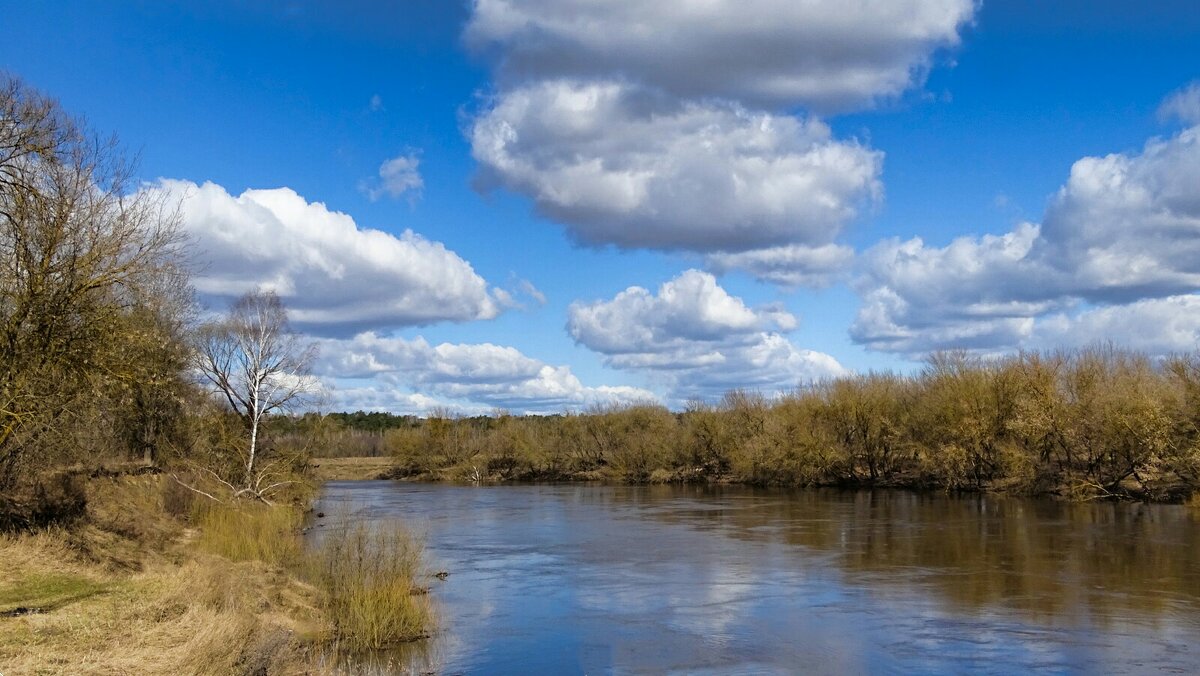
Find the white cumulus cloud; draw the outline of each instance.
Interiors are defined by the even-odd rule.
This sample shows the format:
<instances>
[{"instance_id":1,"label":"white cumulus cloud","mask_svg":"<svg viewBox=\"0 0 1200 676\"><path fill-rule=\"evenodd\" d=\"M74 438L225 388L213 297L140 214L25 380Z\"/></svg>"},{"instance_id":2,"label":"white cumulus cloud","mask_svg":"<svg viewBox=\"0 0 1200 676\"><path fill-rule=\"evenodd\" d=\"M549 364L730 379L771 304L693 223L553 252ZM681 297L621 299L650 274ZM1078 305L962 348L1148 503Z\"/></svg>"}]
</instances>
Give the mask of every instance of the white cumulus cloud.
<instances>
[{"instance_id":1,"label":"white cumulus cloud","mask_svg":"<svg viewBox=\"0 0 1200 676\"><path fill-rule=\"evenodd\" d=\"M345 388L351 397L374 401L373 408L380 408L390 401L401 408L413 402L412 396L424 397L419 401L431 405L445 405L456 409L482 411L499 408L520 412L560 412L566 409L581 409L594 404L625 403L657 400L656 396L647 390L626 386L584 386L568 366L555 366L527 356L515 348L490 344L430 344L422 338L407 339L364 332L351 338L322 340L317 372L327 378L368 383ZM341 397L342 388L335 388L335 396Z\"/></svg>"},{"instance_id":2,"label":"white cumulus cloud","mask_svg":"<svg viewBox=\"0 0 1200 676\"><path fill-rule=\"evenodd\" d=\"M329 402L330 410L350 412L357 411L374 411L425 417L435 412L450 411L464 415L484 415L492 410L484 406L479 406L446 400L417 393L405 392L392 387L373 385L360 385L334 388L330 393Z\"/></svg>"},{"instance_id":3,"label":"white cumulus cloud","mask_svg":"<svg viewBox=\"0 0 1200 676\"><path fill-rule=\"evenodd\" d=\"M398 198L407 195L414 198L419 196L424 186L424 182L419 170L420 158L417 153L413 152L405 155L401 155L383 162L379 168L377 181L366 186L367 195L373 202L384 196Z\"/></svg>"},{"instance_id":4,"label":"white cumulus cloud","mask_svg":"<svg viewBox=\"0 0 1200 676\"><path fill-rule=\"evenodd\" d=\"M763 280L789 287L827 285L846 271L849 249L836 241L844 226L880 200L883 154L853 140L837 140L815 114L865 108L922 85L940 50L959 45L962 30L975 19L977 0L714 0L668 3L637 0L474 0L463 40L494 64L494 92L467 129L483 188L499 186L531 198L538 213L565 226L574 240L590 245L703 253L712 271L742 270Z\"/></svg>"},{"instance_id":5,"label":"white cumulus cloud","mask_svg":"<svg viewBox=\"0 0 1200 676\"><path fill-rule=\"evenodd\" d=\"M1030 347L1049 349L1064 347L1085 347L1109 339L1120 346L1154 355L1162 355L1200 350L1200 295L1187 294L1137 301L1129 304L1094 308L1074 314L1056 313L1037 319L1027 342Z\"/></svg>"},{"instance_id":6,"label":"white cumulus cloud","mask_svg":"<svg viewBox=\"0 0 1200 676\"><path fill-rule=\"evenodd\" d=\"M491 108L476 119L470 132L473 155L483 168L483 183L498 184L531 197L540 213L564 224L575 238L589 244L613 244L626 248L734 252L786 244L827 245L862 206L879 199L882 154L857 143L832 139L828 126L816 120L749 111L736 104L679 101L616 81L551 80L500 93Z\"/></svg>"},{"instance_id":7,"label":"white cumulus cloud","mask_svg":"<svg viewBox=\"0 0 1200 676\"><path fill-rule=\"evenodd\" d=\"M808 381L844 374L844 369L829 355L797 348L779 332L793 330L798 323L793 315L777 307L751 308L719 286L711 274L692 269L661 285L657 294L640 287L631 287L607 301L576 302L569 309L568 331L577 342L603 355L606 363L616 368L646 373L666 387L677 402L692 397L712 398L731 388L746 387L774 391L787 390Z\"/></svg>"},{"instance_id":8,"label":"white cumulus cloud","mask_svg":"<svg viewBox=\"0 0 1200 676\"><path fill-rule=\"evenodd\" d=\"M712 253L705 257L706 267L720 275L733 270L743 270L758 279L789 288L803 287L816 288L828 286L848 270L854 258L854 250L848 246L831 243L817 246L795 244L733 253L727 252Z\"/></svg>"},{"instance_id":9,"label":"white cumulus cloud","mask_svg":"<svg viewBox=\"0 0 1200 676\"><path fill-rule=\"evenodd\" d=\"M1164 120L1174 118L1191 125L1200 124L1200 80L1197 80L1174 92L1165 99L1159 107L1158 114Z\"/></svg>"},{"instance_id":10,"label":"white cumulus cloud","mask_svg":"<svg viewBox=\"0 0 1200 676\"><path fill-rule=\"evenodd\" d=\"M224 301L258 287L272 289L284 299L294 324L308 333L345 336L364 329L422 325L445 321L465 321L493 318L502 310L493 293L469 263L442 245L407 230L399 236L359 227L349 215L329 210L323 203L307 201L291 189L248 190L235 197L218 185L165 179L146 189L166 192L179 201L183 230L192 238L198 259L194 283L201 296Z\"/></svg>"},{"instance_id":11,"label":"white cumulus cloud","mask_svg":"<svg viewBox=\"0 0 1200 676\"><path fill-rule=\"evenodd\" d=\"M942 348L1007 349L1043 344L1047 334L1068 340L1061 327L1069 326L1094 340L1182 346L1186 339L1157 343L1138 338L1139 326L1121 327L1115 318L1136 318L1190 305L1189 295L1200 289L1200 167L1200 127L1192 127L1166 139L1153 139L1137 154L1120 153L1079 159L1048 207L1041 224L1024 223L1003 236L963 237L944 247L928 247L921 239L884 241L862 255L862 272L857 284L864 303L850 332L856 340L876 349L914 354Z\"/></svg>"},{"instance_id":12,"label":"white cumulus cloud","mask_svg":"<svg viewBox=\"0 0 1200 676\"><path fill-rule=\"evenodd\" d=\"M961 29L973 19L978 4L973 0L706 0L702 2L648 2L644 0L476 0L464 37L470 46L497 54L501 82L572 76L596 78L619 76L634 79L686 99L727 98L768 107L803 106L817 111L867 106L880 97L894 97L923 82L936 49L958 45Z\"/></svg>"}]
</instances>

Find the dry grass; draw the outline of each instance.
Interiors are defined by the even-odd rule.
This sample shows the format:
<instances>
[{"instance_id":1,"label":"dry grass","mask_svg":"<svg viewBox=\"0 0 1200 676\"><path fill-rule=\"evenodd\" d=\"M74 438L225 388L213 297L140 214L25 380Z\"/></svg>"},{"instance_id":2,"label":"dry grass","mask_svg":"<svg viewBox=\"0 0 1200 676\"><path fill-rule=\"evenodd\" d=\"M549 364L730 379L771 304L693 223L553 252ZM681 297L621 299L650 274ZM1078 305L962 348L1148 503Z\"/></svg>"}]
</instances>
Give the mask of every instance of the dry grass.
<instances>
[{"instance_id":1,"label":"dry grass","mask_svg":"<svg viewBox=\"0 0 1200 676\"><path fill-rule=\"evenodd\" d=\"M313 548L308 558L308 575L323 592L322 600L339 642L352 650L377 649L392 644L424 637L432 622L432 614L426 591L415 584L422 565L422 549L418 541L406 530L398 526L380 526L341 518Z\"/></svg>"},{"instance_id":2,"label":"dry grass","mask_svg":"<svg viewBox=\"0 0 1200 676\"><path fill-rule=\"evenodd\" d=\"M161 477L98 478L88 482L89 522L69 530L59 529L0 539L0 611L24 608L35 612L0 619L0 674L166 674L295 673L304 671L305 638L327 632L315 604L316 591L275 567L259 562L239 563L220 557L197 553L185 545L189 532L163 511L164 481Z\"/></svg>"},{"instance_id":3,"label":"dry grass","mask_svg":"<svg viewBox=\"0 0 1200 676\"><path fill-rule=\"evenodd\" d=\"M326 458L313 458L311 465L314 479L321 481L346 480L367 480L376 479L388 473L395 465L395 460L390 457L352 457Z\"/></svg>"},{"instance_id":4,"label":"dry grass","mask_svg":"<svg viewBox=\"0 0 1200 676\"><path fill-rule=\"evenodd\" d=\"M195 514L195 522L199 530L197 545L206 551L237 561L260 561L276 565L289 565L300 559L301 545L298 533L301 520L298 510L285 506L270 506L255 504L231 506L209 503L198 505Z\"/></svg>"},{"instance_id":5,"label":"dry grass","mask_svg":"<svg viewBox=\"0 0 1200 676\"><path fill-rule=\"evenodd\" d=\"M65 542L36 537L5 540L0 551L0 567L7 571L19 566L25 576L61 580L56 589L84 590L49 611L0 620L0 669L5 675L71 673L112 674L193 674L292 673L303 671L303 637L320 631L319 614L311 603L314 592L259 563L234 563L219 557L202 557L179 566L156 562L138 574L124 575L84 566L84 572L60 573L60 560L46 555L63 552ZM35 597L45 588L25 587ZM67 564L66 569L80 571L80 564ZM10 593L21 597L22 587Z\"/></svg>"},{"instance_id":6,"label":"dry grass","mask_svg":"<svg viewBox=\"0 0 1200 676\"><path fill-rule=\"evenodd\" d=\"M89 522L70 529L48 530L20 536L0 536L0 612L32 608L34 612L0 618L0 674L279 674L328 672L329 645L358 650L423 636L430 623L428 600L414 584L421 558L420 546L404 531L347 524L332 528L320 546L306 554L299 535L300 515L297 507L254 505L229 506L198 502L188 507L195 528L189 528L168 513L174 499L169 479L154 476L95 479L89 483Z\"/></svg>"},{"instance_id":7,"label":"dry grass","mask_svg":"<svg viewBox=\"0 0 1200 676\"><path fill-rule=\"evenodd\" d=\"M26 608L36 612L0 618L0 674L157 674L320 673L310 668L310 651L333 631L320 605L321 593L279 562L300 554L295 528L299 518L295 509L196 509L204 531L189 530L163 510L165 497L172 494L161 477L99 478L89 482L89 522L75 527L0 538L0 611ZM229 556L207 553L211 548Z\"/></svg>"},{"instance_id":8,"label":"dry grass","mask_svg":"<svg viewBox=\"0 0 1200 676\"><path fill-rule=\"evenodd\" d=\"M299 535L300 515L293 507L252 504L234 506L208 504L197 506L198 548L233 561L264 562L312 583L331 638L348 650L368 650L425 636L432 620L428 600L415 582L422 563L422 549L416 539L400 526L385 527L350 521L347 515L333 520L316 545L305 552Z\"/></svg>"}]
</instances>

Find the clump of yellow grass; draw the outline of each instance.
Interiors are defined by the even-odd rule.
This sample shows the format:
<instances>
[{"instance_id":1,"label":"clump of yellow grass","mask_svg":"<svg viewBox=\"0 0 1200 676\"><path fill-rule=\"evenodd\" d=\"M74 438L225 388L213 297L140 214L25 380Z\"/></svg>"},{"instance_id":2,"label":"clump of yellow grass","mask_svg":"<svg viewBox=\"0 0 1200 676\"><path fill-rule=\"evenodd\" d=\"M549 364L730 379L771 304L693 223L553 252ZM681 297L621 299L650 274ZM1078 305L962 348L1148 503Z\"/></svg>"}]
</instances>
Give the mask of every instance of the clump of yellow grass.
<instances>
[{"instance_id":1,"label":"clump of yellow grass","mask_svg":"<svg viewBox=\"0 0 1200 676\"><path fill-rule=\"evenodd\" d=\"M322 606L331 621L339 643L352 650L377 649L388 645L425 637L433 622L431 607L425 592L416 582L422 571L423 552L419 540L399 524L373 524L362 520L353 521L343 516L336 519L312 547L307 558L307 575L322 592Z\"/></svg>"}]
</instances>

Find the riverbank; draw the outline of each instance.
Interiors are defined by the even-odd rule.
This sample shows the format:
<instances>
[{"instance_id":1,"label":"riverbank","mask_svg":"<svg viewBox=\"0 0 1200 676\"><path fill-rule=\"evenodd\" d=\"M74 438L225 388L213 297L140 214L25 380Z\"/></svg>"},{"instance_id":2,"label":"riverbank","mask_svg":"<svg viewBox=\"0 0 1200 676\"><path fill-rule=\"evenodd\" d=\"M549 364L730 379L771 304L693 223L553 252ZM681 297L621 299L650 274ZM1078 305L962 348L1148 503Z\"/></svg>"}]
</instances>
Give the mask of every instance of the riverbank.
<instances>
[{"instance_id":1,"label":"riverbank","mask_svg":"<svg viewBox=\"0 0 1200 676\"><path fill-rule=\"evenodd\" d=\"M379 449L397 459L393 476L478 481L602 480L629 483L739 483L754 486L871 488L879 487L1057 496L1068 500L1129 499L1155 502L1185 502L1200 485L1200 354L1159 360L1109 347L1058 353L1031 353L986 360L959 353L933 355L924 370L911 376L883 373L860 374L808 385L775 399L747 391L730 391L717 403L692 402L679 412L651 403L591 407L583 412L541 416L432 416L423 420L395 417L377 439Z\"/></svg>"},{"instance_id":2,"label":"riverbank","mask_svg":"<svg viewBox=\"0 0 1200 676\"><path fill-rule=\"evenodd\" d=\"M661 468L643 477L632 478L618 471L603 469L571 472L530 469L517 473L484 472L479 469L483 462L427 470L415 470L402 464L393 464L379 475L367 478L414 482L500 485L509 484L579 483L618 486L652 486L675 485L754 488L833 489L852 491L897 490L923 493L968 495L973 494L1006 495L1015 497L1048 498L1067 502L1120 501L1173 504L1186 504L1200 510L1200 496L1190 484L1159 479L1152 491L1132 477L1116 485L1105 488L1087 483L1051 486L1032 491L1028 485L1002 480L949 487L917 475L888 477L877 480L854 478L810 482L758 481L730 473L718 475L708 473L701 468Z\"/></svg>"},{"instance_id":3,"label":"riverbank","mask_svg":"<svg viewBox=\"0 0 1200 676\"><path fill-rule=\"evenodd\" d=\"M310 547L301 539L302 501L275 507L244 505L234 507L201 503L164 475L92 477L81 481L87 512L72 522L21 534L0 536L0 673L7 675L31 673L165 674L169 673L254 674L337 673L336 647L368 648L425 636L432 625L428 601L417 581L420 576L420 545L400 529L381 532L347 523L329 523L319 544Z\"/></svg>"},{"instance_id":4,"label":"riverbank","mask_svg":"<svg viewBox=\"0 0 1200 676\"><path fill-rule=\"evenodd\" d=\"M236 562L204 551L195 544L200 532L170 514L172 494L160 476L91 479L85 483L89 513L77 522L32 533L2 537L0 549L0 662L6 675L25 673L250 673L263 669L280 674L304 662L305 644L325 632L317 601L317 590L286 573L282 568L259 561Z\"/></svg>"},{"instance_id":5,"label":"riverbank","mask_svg":"<svg viewBox=\"0 0 1200 676\"><path fill-rule=\"evenodd\" d=\"M313 480L317 482L353 480L369 480L390 478L396 463L392 457L359 457L315 458L310 461L309 466Z\"/></svg>"}]
</instances>

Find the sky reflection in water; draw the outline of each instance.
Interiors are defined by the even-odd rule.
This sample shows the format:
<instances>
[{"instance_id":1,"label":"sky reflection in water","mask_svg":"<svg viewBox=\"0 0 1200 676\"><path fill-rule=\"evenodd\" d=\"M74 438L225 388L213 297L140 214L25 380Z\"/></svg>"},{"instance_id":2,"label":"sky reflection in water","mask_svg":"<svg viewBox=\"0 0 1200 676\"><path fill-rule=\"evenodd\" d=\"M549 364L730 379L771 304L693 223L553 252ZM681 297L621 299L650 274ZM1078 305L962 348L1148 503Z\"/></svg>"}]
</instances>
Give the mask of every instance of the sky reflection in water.
<instances>
[{"instance_id":1,"label":"sky reflection in water","mask_svg":"<svg viewBox=\"0 0 1200 676\"><path fill-rule=\"evenodd\" d=\"M379 482L327 483L321 504L328 513L350 504L356 516L373 519L401 518L425 536L431 566L451 572L446 582L431 581L443 623L437 638L401 652L416 668L457 673L847 673L1047 670L1058 672L1140 673L1163 670L1189 673L1200 666L1200 529L1188 508L1167 505L1069 504L988 496L953 497L902 492L778 491L726 488L560 485L483 487Z\"/></svg>"}]
</instances>

